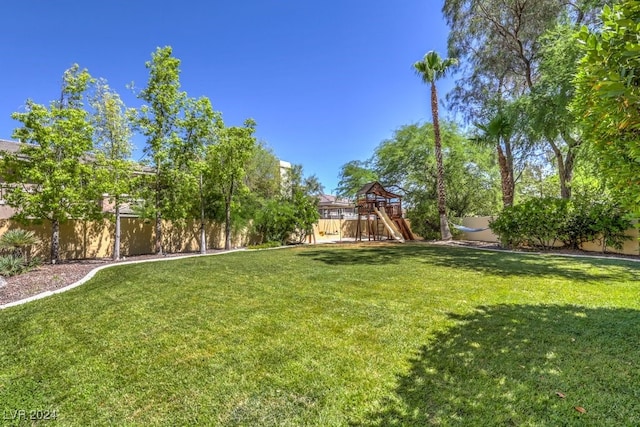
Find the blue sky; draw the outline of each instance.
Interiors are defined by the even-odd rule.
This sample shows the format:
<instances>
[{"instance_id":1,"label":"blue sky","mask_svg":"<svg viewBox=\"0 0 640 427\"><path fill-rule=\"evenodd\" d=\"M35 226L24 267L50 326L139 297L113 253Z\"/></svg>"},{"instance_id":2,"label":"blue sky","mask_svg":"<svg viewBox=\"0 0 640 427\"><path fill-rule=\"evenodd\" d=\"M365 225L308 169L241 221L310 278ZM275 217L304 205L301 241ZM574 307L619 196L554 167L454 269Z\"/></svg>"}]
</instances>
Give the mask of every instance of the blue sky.
<instances>
[{"instance_id":1,"label":"blue sky","mask_svg":"<svg viewBox=\"0 0 640 427\"><path fill-rule=\"evenodd\" d=\"M44 104L58 97L63 71L76 62L96 77L103 77L119 93L128 107L139 107L141 103L126 85L133 82L136 88L144 88L148 76L145 64L156 47L170 45L176 57L181 59L181 87L192 97L208 96L228 125L240 125L248 116L257 120L257 134L281 159L303 165L305 174L316 174L329 194L336 187L340 166L351 160L363 160L369 157L375 147L401 125L431 120L427 88L413 72L411 65L431 49L446 55L447 28L441 13L441 2L429 0L213 0L204 1L184 0L179 2L138 0L24 0L1 2L0 13L3 18L0 45L2 77L0 81L0 138L9 139L18 122L11 119L10 113L23 110L26 98ZM438 84L441 99L452 87L451 78ZM145 141L136 137L139 148Z\"/></svg>"}]
</instances>

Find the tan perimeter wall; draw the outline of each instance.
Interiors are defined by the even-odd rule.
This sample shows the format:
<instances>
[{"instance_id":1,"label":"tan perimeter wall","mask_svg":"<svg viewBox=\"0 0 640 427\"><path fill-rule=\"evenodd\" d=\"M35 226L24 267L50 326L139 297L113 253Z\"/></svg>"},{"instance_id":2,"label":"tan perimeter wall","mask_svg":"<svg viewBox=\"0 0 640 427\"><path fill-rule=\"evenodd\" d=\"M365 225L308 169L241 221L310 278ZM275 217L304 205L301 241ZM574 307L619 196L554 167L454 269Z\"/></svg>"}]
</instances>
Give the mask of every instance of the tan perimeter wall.
<instances>
[{"instance_id":1,"label":"tan perimeter wall","mask_svg":"<svg viewBox=\"0 0 640 427\"><path fill-rule=\"evenodd\" d=\"M314 234L317 242L334 241L342 239L355 239L357 234L357 219L347 219L343 220L335 219L320 219L318 223L314 226ZM367 229L367 224L366 220L360 220L363 233L362 239L366 241L367 237L366 231ZM405 220L410 227L410 220L405 219ZM417 240L422 238L416 235Z\"/></svg>"},{"instance_id":2,"label":"tan perimeter wall","mask_svg":"<svg viewBox=\"0 0 640 427\"><path fill-rule=\"evenodd\" d=\"M113 234L115 226L113 222L106 219L102 221L88 221L70 220L61 225L60 235L61 245L60 252L62 260L111 257L113 248ZM154 222L135 218L123 218L121 224L121 255L125 257L154 253ZM171 253L188 252L195 252L199 250L199 222L191 221L181 225L165 221L163 241L165 252ZM338 241L342 239L351 240L356 237L357 220L321 219L314 227L314 236L317 242ZM10 219L0 220L0 234L10 229L20 228L34 231L40 242L31 252L31 256L40 256L45 260L49 258L51 239L51 225L48 221L38 224L23 225ZM224 247L224 233L222 224L208 222L206 229L208 249L218 249ZM632 238L626 242L622 250L607 249L611 252L632 255L640 255L638 228L633 228L626 233ZM480 232L462 233L461 239L490 242L498 242L497 236L490 229ZM472 228L487 228L491 217L470 217L462 219L462 225ZM245 230L234 235L232 241L232 247L240 247L255 243L255 239ZM584 251L602 252L601 245L590 243L583 246ZM361 220L362 229L366 231L366 220ZM362 240L367 238L365 233Z\"/></svg>"},{"instance_id":3,"label":"tan perimeter wall","mask_svg":"<svg viewBox=\"0 0 640 427\"><path fill-rule=\"evenodd\" d=\"M89 221L71 220L61 224L60 231L60 259L81 259L111 257L113 249L113 236L115 225L112 221L106 220L100 221ZM130 256L154 253L154 222L135 218L123 218L121 222L121 255L125 257ZM178 225L165 221L163 225L163 239L164 251L169 253L186 252L194 252L199 250L199 221L189 221L182 225ZM50 221L44 221L40 224L33 223L25 225L9 219L0 221L0 234L10 229L20 228L34 231L40 242L36 247L32 248L31 255L49 259L51 240L51 225ZM215 249L224 247L224 226L210 221L206 226L207 243L208 249ZM233 247L246 246L249 242L249 235L245 232L233 236L232 243Z\"/></svg>"},{"instance_id":4,"label":"tan perimeter wall","mask_svg":"<svg viewBox=\"0 0 640 427\"><path fill-rule=\"evenodd\" d=\"M608 252L618 253L628 255L640 255L640 244L638 228L632 228L625 233L631 238L626 241L622 249L618 250L614 248L607 247ZM489 229L484 231L463 233L461 239L465 240L494 242L499 242L498 237ZM472 228L484 228L488 227L489 222L493 217L469 217L462 220L462 225ZM602 245L597 243L587 243L581 246L584 251L602 252Z\"/></svg>"}]
</instances>

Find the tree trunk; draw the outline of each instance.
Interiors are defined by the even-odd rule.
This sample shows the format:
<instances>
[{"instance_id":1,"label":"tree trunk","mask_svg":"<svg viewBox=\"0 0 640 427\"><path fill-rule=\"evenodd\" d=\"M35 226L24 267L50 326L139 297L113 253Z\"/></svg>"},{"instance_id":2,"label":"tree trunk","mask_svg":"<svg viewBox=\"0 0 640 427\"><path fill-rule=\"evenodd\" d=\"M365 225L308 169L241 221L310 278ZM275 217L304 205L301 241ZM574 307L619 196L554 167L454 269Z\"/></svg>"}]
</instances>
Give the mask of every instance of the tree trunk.
<instances>
[{"instance_id":1,"label":"tree trunk","mask_svg":"<svg viewBox=\"0 0 640 427\"><path fill-rule=\"evenodd\" d=\"M160 212L156 212L155 229L155 248L156 252L159 256L163 254L162 239L162 221Z\"/></svg>"},{"instance_id":2,"label":"tree trunk","mask_svg":"<svg viewBox=\"0 0 640 427\"><path fill-rule=\"evenodd\" d=\"M60 240L59 242L60 229L60 225L59 220L55 219L52 222L52 230L51 253L51 264L56 264L59 260Z\"/></svg>"},{"instance_id":3,"label":"tree trunk","mask_svg":"<svg viewBox=\"0 0 640 427\"><path fill-rule=\"evenodd\" d=\"M509 166L509 162L502 149L501 145L498 143L496 147L498 155L498 159L501 177L501 185L503 205L505 207L513 205L514 193L514 188L513 171Z\"/></svg>"},{"instance_id":4,"label":"tree trunk","mask_svg":"<svg viewBox=\"0 0 640 427\"><path fill-rule=\"evenodd\" d=\"M225 249L227 250L231 249L231 202L230 198L225 201Z\"/></svg>"},{"instance_id":5,"label":"tree trunk","mask_svg":"<svg viewBox=\"0 0 640 427\"><path fill-rule=\"evenodd\" d=\"M437 183L438 205L438 210L440 222L441 239L445 241L451 240L452 238L451 232L448 223L448 219L446 213L446 200L445 179L442 152L440 131L439 124L438 107L437 90L434 82L431 83L431 105L433 118L433 122L435 145L435 151L437 167L437 174L436 179Z\"/></svg>"},{"instance_id":6,"label":"tree trunk","mask_svg":"<svg viewBox=\"0 0 640 427\"><path fill-rule=\"evenodd\" d=\"M120 202L118 197L116 197L115 202L115 230L114 239L113 256L113 260L120 260L120 252L121 230L121 219L120 206Z\"/></svg>"},{"instance_id":7,"label":"tree trunk","mask_svg":"<svg viewBox=\"0 0 640 427\"><path fill-rule=\"evenodd\" d=\"M162 239L162 220L160 206L161 198L160 171L160 167L156 165L155 200L155 209L156 213L155 224L155 248L156 254L161 255L163 254Z\"/></svg>"},{"instance_id":8,"label":"tree trunk","mask_svg":"<svg viewBox=\"0 0 640 427\"><path fill-rule=\"evenodd\" d=\"M562 136L568 146L566 155L564 155L553 139L548 138L549 143L555 155L558 169L558 173L560 184L560 194L563 199L571 199L571 183L573 175L573 168L575 156L575 151L580 144L580 142L570 137L567 133L563 133Z\"/></svg>"},{"instance_id":9,"label":"tree trunk","mask_svg":"<svg viewBox=\"0 0 640 427\"><path fill-rule=\"evenodd\" d=\"M205 211L203 195L203 177L201 172L199 179L199 184L200 206L200 254L206 254L207 248L206 242L205 221Z\"/></svg>"}]
</instances>

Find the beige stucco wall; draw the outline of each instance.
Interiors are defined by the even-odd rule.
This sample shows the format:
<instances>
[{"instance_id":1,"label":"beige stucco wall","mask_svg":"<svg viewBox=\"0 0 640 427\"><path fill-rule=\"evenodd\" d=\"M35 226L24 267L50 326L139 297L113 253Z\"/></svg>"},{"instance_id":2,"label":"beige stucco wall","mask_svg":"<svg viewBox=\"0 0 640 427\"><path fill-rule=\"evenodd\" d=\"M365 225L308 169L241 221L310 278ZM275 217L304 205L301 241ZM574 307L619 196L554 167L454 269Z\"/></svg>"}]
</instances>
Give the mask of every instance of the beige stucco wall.
<instances>
[{"instance_id":1,"label":"beige stucco wall","mask_svg":"<svg viewBox=\"0 0 640 427\"><path fill-rule=\"evenodd\" d=\"M317 242L334 241L344 238L354 238L356 234L356 226L357 220L349 219L345 220L335 219L320 219L314 227L314 235Z\"/></svg>"},{"instance_id":2,"label":"beige stucco wall","mask_svg":"<svg viewBox=\"0 0 640 427\"><path fill-rule=\"evenodd\" d=\"M335 219L320 219L314 228L314 233L316 240L320 242L333 241L343 239L354 239L357 234L357 219L347 219L343 220ZM367 239L366 235L367 225L366 220L360 220L363 233L363 240ZM410 221L405 219L405 220L410 227ZM417 240L422 238L416 235Z\"/></svg>"},{"instance_id":3,"label":"beige stucco wall","mask_svg":"<svg viewBox=\"0 0 640 427\"><path fill-rule=\"evenodd\" d=\"M62 223L60 229L60 253L61 259L78 259L111 257L113 248L113 234L115 227L113 222L106 219L102 221L86 221L72 220ZM154 222L135 218L123 218L121 222L121 256L130 256L154 253ZM199 250L199 221L189 221L184 224L175 224L165 221L163 225L163 243L165 252L194 252ZM20 224L13 220L0 220L0 234L10 229L20 228L34 231L40 242L36 247L32 248L32 255L48 259L50 254L51 234L51 223L45 220L41 224L33 223L28 225ZM211 221L206 228L208 249L220 248L224 247L224 227ZM233 235L232 246L245 246L248 241L247 232Z\"/></svg>"},{"instance_id":4,"label":"beige stucco wall","mask_svg":"<svg viewBox=\"0 0 640 427\"><path fill-rule=\"evenodd\" d=\"M62 259L78 259L110 257L112 253L114 224L110 220L96 221L85 221L71 220L62 224L60 236L61 244L60 254ZM124 257L154 253L154 222L135 218L123 218L121 225L121 253ZM191 221L182 224L173 224L165 221L163 244L166 252L194 252L199 250L199 222ZM352 239L356 237L357 220L321 219L314 227L314 235L317 242L336 241L343 239ZM30 252L46 260L49 256L51 237L51 224L46 221L40 224L22 225L12 220L0 220L0 235L9 229L21 228L34 231L41 242ZM208 249L222 248L224 244L224 231L222 225L211 222L206 227ZM608 251L632 255L640 255L640 250L638 228L627 231L632 240L627 241L620 252L608 247ZM461 239L491 242L498 242L497 236L489 230L462 234ZM472 228L486 228L491 217L470 217L462 220L462 225ZM237 247L244 246L250 243L250 237L246 231L234 235L232 246ZM602 251L601 245L589 243L584 245L583 250L598 252ZM366 221L362 220L362 228L366 231Z\"/></svg>"},{"instance_id":5,"label":"beige stucco wall","mask_svg":"<svg viewBox=\"0 0 640 427\"><path fill-rule=\"evenodd\" d=\"M499 240L497 236L489 229L477 232L468 232L470 233L463 232L461 239L466 240L474 241L493 242L498 242ZM463 219L461 225L471 228L479 229L488 227L489 221L494 217L485 216L480 217L468 217Z\"/></svg>"}]
</instances>

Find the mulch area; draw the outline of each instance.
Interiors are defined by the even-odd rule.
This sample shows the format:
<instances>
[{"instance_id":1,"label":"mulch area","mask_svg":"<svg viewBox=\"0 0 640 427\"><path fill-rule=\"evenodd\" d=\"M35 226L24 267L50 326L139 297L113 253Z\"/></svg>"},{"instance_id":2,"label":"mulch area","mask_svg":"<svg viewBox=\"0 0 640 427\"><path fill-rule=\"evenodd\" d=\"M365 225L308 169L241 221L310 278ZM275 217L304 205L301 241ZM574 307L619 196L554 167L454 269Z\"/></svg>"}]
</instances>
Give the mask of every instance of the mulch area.
<instances>
[{"instance_id":1,"label":"mulch area","mask_svg":"<svg viewBox=\"0 0 640 427\"><path fill-rule=\"evenodd\" d=\"M27 273L17 276L6 278L6 284L0 287L0 305L20 300L43 292L56 290L74 283L81 279L93 269L102 265L141 260L191 255L195 255L198 253L177 253L162 255L146 255L129 257L116 262L110 259L97 259L66 261L55 265L45 264ZM555 249L544 253L556 254L622 258L631 260L640 261L640 256L614 254L610 253L602 254L598 253L563 249ZM429 244L437 244L495 250L503 250L498 244L485 242L471 241L453 241L451 242L425 242ZM222 250L208 250L208 254L220 252ZM363 243L347 242L356 245L360 245ZM526 250L519 250L524 253L531 252Z\"/></svg>"}]
</instances>

